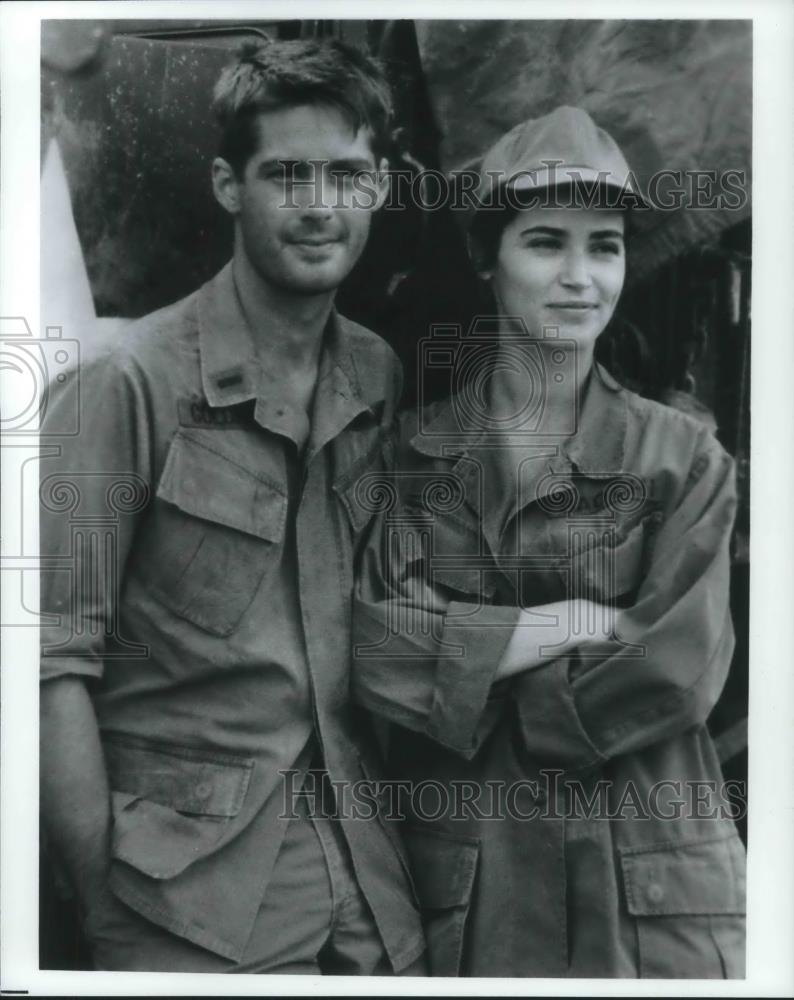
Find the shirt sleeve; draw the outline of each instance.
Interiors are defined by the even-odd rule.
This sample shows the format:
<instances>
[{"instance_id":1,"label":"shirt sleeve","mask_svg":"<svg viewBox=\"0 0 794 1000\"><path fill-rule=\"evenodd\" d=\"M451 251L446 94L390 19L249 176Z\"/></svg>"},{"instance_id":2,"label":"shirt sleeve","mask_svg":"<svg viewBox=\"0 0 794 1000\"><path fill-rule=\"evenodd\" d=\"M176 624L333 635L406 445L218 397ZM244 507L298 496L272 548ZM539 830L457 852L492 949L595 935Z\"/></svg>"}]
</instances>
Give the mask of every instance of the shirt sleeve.
<instances>
[{"instance_id":1,"label":"shirt sleeve","mask_svg":"<svg viewBox=\"0 0 794 1000\"><path fill-rule=\"evenodd\" d=\"M359 567L353 614L354 651L351 688L354 700L381 717L428 736L465 757L472 757L497 721L505 704L500 685L494 686L494 675L520 614L520 608L489 605L475 605L452 600L440 588L429 589L422 580L422 560L408 561L405 553L388 553L388 518L377 517Z\"/></svg>"},{"instance_id":2,"label":"shirt sleeve","mask_svg":"<svg viewBox=\"0 0 794 1000\"><path fill-rule=\"evenodd\" d=\"M109 353L84 365L63 388L56 387L49 399L40 432L40 543L41 681L69 675L101 678L106 645L117 631L118 607L124 568L136 525L149 499L151 476L150 428L145 382L134 367ZM63 433L66 427L77 433Z\"/></svg>"},{"instance_id":3,"label":"shirt sleeve","mask_svg":"<svg viewBox=\"0 0 794 1000\"><path fill-rule=\"evenodd\" d=\"M594 658L565 656L521 674L513 686L524 743L532 754L566 768L581 768L654 744L705 722L723 687L735 645L729 606L729 545L736 504L733 461L712 437L692 464L681 498L673 512L657 527L648 566L634 604L623 613L617 638Z\"/></svg>"}]
</instances>

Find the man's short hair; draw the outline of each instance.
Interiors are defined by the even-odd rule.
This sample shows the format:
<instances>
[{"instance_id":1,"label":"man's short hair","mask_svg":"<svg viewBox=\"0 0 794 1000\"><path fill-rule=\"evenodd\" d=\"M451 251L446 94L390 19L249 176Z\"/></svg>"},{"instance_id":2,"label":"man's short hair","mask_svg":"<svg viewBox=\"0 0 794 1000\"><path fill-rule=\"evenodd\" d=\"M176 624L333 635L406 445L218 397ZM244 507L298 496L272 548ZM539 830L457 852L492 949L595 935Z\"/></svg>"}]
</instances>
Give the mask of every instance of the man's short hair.
<instances>
[{"instance_id":1,"label":"man's short hair","mask_svg":"<svg viewBox=\"0 0 794 1000\"><path fill-rule=\"evenodd\" d=\"M214 89L213 109L222 130L219 152L240 178L258 143L256 120L258 114L276 109L309 104L330 106L339 110L349 122L354 131L366 126L372 134L372 150L377 160L388 151L392 111L390 87L379 63L361 50L337 40L276 40L268 42L246 42L238 51L236 60L224 69Z\"/></svg>"}]
</instances>

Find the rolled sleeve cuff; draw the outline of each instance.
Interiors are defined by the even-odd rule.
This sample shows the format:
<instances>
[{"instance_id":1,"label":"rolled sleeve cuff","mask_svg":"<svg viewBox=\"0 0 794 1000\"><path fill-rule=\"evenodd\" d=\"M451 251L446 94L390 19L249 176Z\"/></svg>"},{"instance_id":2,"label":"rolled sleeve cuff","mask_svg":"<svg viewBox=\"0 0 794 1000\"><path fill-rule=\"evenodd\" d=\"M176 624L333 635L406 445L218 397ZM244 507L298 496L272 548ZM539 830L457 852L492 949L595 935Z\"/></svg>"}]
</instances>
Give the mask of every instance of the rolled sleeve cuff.
<instances>
[{"instance_id":1,"label":"rolled sleeve cuff","mask_svg":"<svg viewBox=\"0 0 794 1000\"><path fill-rule=\"evenodd\" d=\"M475 754L482 740L482 734L478 730L498 666L519 619L520 608L495 606L480 607L452 601L447 608L443 631L442 652L438 660L433 701L426 733L440 743L469 759Z\"/></svg>"},{"instance_id":2,"label":"rolled sleeve cuff","mask_svg":"<svg viewBox=\"0 0 794 1000\"><path fill-rule=\"evenodd\" d=\"M40 659L40 682L44 683L64 677L73 676L88 678L97 680L102 678L104 670L103 660L100 656L84 655L65 656L43 654Z\"/></svg>"},{"instance_id":3,"label":"rolled sleeve cuff","mask_svg":"<svg viewBox=\"0 0 794 1000\"><path fill-rule=\"evenodd\" d=\"M552 760L566 769L584 769L603 763L606 759L590 739L580 719L569 678L570 656L564 656L545 665L528 671L519 678L514 689L523 739L530 753L544 760Z\"/></svg>"}]
</instances>

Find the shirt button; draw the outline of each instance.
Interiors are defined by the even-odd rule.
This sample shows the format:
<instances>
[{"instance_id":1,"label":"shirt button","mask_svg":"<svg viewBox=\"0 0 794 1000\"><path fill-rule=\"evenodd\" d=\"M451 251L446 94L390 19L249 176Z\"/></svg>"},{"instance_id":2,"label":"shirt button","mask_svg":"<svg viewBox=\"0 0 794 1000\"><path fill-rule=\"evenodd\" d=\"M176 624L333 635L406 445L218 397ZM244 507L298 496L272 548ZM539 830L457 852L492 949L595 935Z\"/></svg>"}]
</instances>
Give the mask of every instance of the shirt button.
<instances>
[{"instance_id":1,"label":"shirt button","mask_svg":"<svg viewBox=\"0 0 794 1000\"><path fill-rule=\"evenodd\" d=\"M647 896L650 902L655 903L660 903L663 899L665 894L662 886L657 883L651 883L647 889Z\"/></svg>"},{"instance_id":2,"label":"shirt button","mask_svg":"<svg viewBox=\"0 0 794 1000\"><path fill-rule=\"evenodd\" d=\"M209 798L212 793L212 787L209 783L201 782L195 788L195 794L198 799L205 800Z\"/></svg>"}]
</instances>

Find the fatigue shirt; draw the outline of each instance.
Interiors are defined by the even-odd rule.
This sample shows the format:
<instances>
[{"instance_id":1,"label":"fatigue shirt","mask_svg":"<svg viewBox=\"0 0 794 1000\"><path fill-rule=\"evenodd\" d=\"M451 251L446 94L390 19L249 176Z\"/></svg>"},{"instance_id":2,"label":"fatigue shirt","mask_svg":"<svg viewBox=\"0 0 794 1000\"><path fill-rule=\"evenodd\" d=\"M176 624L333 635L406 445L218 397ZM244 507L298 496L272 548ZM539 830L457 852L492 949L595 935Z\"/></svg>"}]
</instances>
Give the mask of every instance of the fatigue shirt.
<instances>
[{"instance_id":1,"label":"fatigue shirt","mask_svg":"<svg viewBox=\"0 0 794 1000\"><path fill-rule=\"evenodd\" d=\"M293 433L299 415L269 372L260 367L229 265L196 293L129 326L120 342L82 367L78 378L51 400L42 434L41 497L43 680L78 674L90 684L113 794L112 888L128 905L169 930L234 961L241 957L270 874L301 777L318 749L332 779L355 782L377 773L378 761L348 702L353 549L361 527L352 522L346 493L361 470L380 467L400 377L398 364L387 344L365 329L333 313L324 340L308 442L302 457ZM382 822L343 822L355 868L395 969L412 961L422 949L421 930L399 843ZM79 434L59 437L71 411L79 412Z\"/></svg>"},{"instance_id":2,"label":"fatigue shirt","mask_svg":"<svg viewBox=\"0 0 794 1000\"><path fill-rule=\"evenodd\" d=\"M707 429L690 417L626 391L596 365L586 385L576 434L565 440L534 437L512 449L483 433L459 434L456 399L405 420L388 499L363 552L354 618L354 697L388 722L389 776L405 783L406 840L425 917L431 969L441 975L717 977L743 974L744 850L733 823L740 805L722 787L719 764L705 723L726 679L734 643L728 603L729 541L735 505L732 461ZM495 684L493 678L522 609L577 596L621 608L624 616L614 639L558 656L550 649L541 665ZM418 611L416 580L432 585L431 602ZM413 794L427 782L423 799Z\"/></svg>"}]
</instances>

